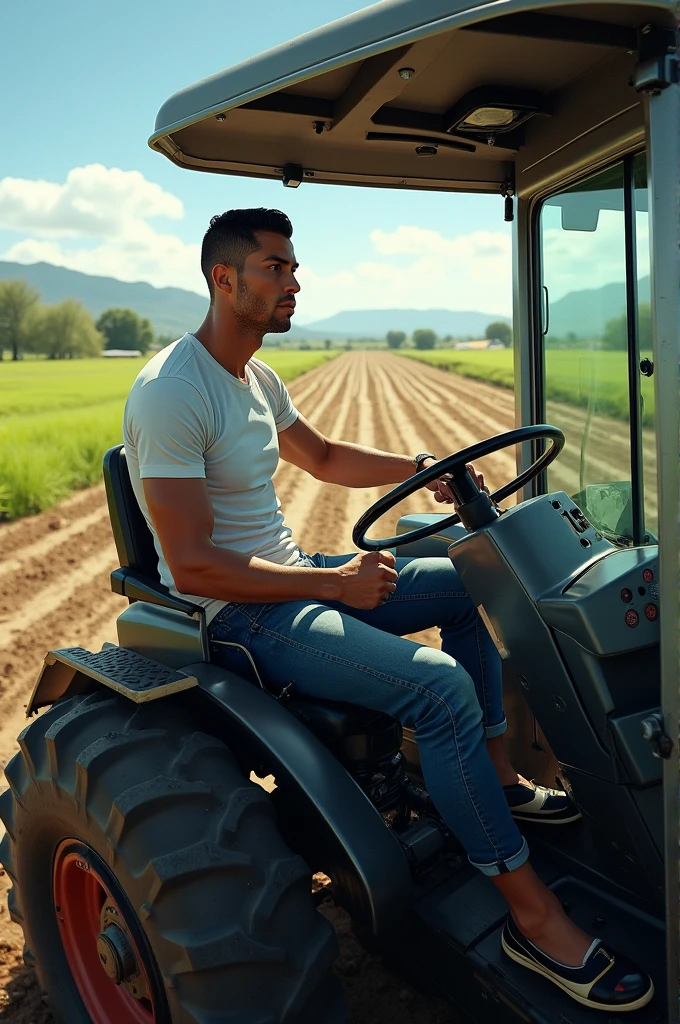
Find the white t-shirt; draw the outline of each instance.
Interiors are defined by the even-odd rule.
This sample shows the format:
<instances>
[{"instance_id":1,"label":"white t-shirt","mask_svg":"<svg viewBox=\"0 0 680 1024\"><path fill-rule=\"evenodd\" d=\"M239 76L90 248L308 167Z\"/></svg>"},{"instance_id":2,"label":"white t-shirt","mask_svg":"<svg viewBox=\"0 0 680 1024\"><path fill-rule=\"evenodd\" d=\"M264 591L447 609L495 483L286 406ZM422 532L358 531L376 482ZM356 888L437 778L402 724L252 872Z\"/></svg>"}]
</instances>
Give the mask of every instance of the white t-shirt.
<instances>
[{"instance_id":1,"label":"white t-shirt","mask_svg":"<svg viewBox=\"0 0 680 1024\"><path fill-rule=\"evenodd\" d=\"M154 538L161 580L175 594L205 607L208 622L227 602L189 594L179 594L163 554L147 506L141 481L145 478L206 478L214 514L213 542L217 546L287 565L296 562L300 553L283 518L272 480L279 458L278 433L293 424L299 415L279 375L263 362L253 357L246 366L247 383L240 381L221 366L192 334L188 334L161 351L144 366L132 388L125 408L123 430L128 466L134 492Z\"/></svg>"}]
</instances>

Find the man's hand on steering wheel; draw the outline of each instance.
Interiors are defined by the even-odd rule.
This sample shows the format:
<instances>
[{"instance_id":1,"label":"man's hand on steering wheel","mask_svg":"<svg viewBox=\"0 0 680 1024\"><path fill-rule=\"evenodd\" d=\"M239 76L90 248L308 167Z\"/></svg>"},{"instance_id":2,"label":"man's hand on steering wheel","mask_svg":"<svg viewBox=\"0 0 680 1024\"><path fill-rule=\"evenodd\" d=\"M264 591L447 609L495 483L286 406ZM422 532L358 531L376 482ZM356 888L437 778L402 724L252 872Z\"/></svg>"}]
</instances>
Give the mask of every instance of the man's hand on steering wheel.
<instances>
[{"instance_id":1,"label":"man's hand on steering wheel","mask_svg":"<svg viewBox=\"0 0 680 1024\"><path fill-rule=\"evenodd\" d=\"M457 502L449 486L449 482L451 478L450 474L443 474L441 477L424 485L434 493L435 502L442 503L453 504L457 508ZM466 467L472 478L479 489L488 492L488 488L485 486L483 474L477 472L472 464L468 463ZM421 469L425 469L435 464L437 460L433 458L428 458L422 462Z\"/></svg>"},{"instance_id":2,"label":"man's hand on steering wheel","mask_svg":"<svg viewBox=\"0 0 680 1024\"><path fill-rule=\"evenodd\" d=\"M467 531L472 532L492 525L498 517L497 504L518 491L544 471L559 454L564 445L564 435L560 429L547 424L538 424L514 429L487 439L446 457L440 461L441 469L428 452L414 460L419 471L382 496L359 518L352 532L352 538L355 545L363 551L377 551L408 545L435 535L462 521ZM432 521L423 526L387 538L369 539L366 535L371 526L400 502L421 488L435 483L431 488L440 502L454 503L453 492L458 495L460 511L443 517L433 516ZM474 461L518 444L530 444L539 441L551 442L534 461L511 481L490 495L483 485L483 478L471 467ZM419 467L420 461L430 463L424 468ZM450 479L450 486L444 478Z\"/></svg>"}]
</instances>

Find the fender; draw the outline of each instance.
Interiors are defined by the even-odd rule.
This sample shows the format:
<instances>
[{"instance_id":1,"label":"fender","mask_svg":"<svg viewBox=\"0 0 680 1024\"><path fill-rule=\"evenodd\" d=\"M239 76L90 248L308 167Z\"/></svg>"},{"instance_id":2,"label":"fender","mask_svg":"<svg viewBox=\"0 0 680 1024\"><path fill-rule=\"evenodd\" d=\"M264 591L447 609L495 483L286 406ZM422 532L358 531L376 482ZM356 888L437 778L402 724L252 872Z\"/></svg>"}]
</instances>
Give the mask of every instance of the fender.
<instances>
[{"instance_id":1,"label":"fender","mask_svg":"<svg viewBox=\"0 0 680 1024\"><path fill-rule=\"evenodd\" d=\"M228 670L201 661L177 670L123 648L108 644L99 654L75 648L49 652L27 709L29 717L41 707L92 688L93 684L107 686L137 703L174 695L205 730L223 739L242 764L262 764L275 778L282 798L276 801L285 828L287 818L304 822L304 837L313 836L313 851L305 843L298 851L307 860L312 852L314 868L322 869L332 877L334 894L350 915L374 935L384 934L409 911L413 900L413 884L406 854L372 803L332 754L291 712L262 690Z\"/></svg>"}]
</instances>

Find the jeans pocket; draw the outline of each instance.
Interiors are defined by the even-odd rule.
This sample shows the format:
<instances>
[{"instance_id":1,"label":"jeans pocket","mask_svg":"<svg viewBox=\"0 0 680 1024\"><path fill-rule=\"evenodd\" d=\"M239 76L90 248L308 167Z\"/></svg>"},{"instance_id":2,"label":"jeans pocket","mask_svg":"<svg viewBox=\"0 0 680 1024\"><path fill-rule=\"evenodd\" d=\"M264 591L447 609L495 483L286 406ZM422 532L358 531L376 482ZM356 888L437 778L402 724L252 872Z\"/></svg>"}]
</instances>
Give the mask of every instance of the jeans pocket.
<instances>
[{"instance_id":1,"label":"jeans pocket","mask_svg":"<svg viewBox=\"0 0 680 1024\"><path fill-rule=\"evenodd\" d=\"M232 632L233 626L229 621L237 612L242 611L244 605L230 603L220 610L210 623L208 629L208 634L210 639L224 639L226 635Z\"/></svg>"},{"instance_id":2,"label":"jeans pocket","mask_svg":"<svg viewBox=\"0 0 680 1024\"><path fill-rule=\"evenodd\" d=\"M260 621L264 615L268 613L276 605L273 603L267 603L263 604L242 606L245 615L250 621L249 632L259 632L261 628Z\"/></svg>"}]
</instances>

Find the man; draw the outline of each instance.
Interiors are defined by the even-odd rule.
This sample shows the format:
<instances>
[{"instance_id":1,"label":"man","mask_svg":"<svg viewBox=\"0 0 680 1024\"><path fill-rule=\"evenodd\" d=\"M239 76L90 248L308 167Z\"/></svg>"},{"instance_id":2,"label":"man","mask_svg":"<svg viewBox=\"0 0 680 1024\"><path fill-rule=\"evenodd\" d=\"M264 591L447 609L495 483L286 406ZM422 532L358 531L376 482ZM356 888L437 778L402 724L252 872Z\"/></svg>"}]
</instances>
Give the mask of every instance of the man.
<instances>
[{"instance_id":1,"label":"man","mask_svg":"<svg viewBox=\"0 0 680 1024\"><path fill-rule=\"evenodd\" d=\"M271 479L280 457L324 481L356 487L398 483L432 462L434 457L393 454L326 438L295 410L284 384L267 365L254 358L266 333L288 332L299 288L290 221L279 210L234 210L213 219L202 244L202 266L212 302L201 328L160 352L143 369L133 387L125 411L124 434L133 488L156 540L161 578L172 590L205 607L215 660L247 675L248 668L235 644L246 648L268 686L374 707L415 728L426 786L443 818L467 850L471 862L495 884L511 907L502 942L509 956L541 973L586 1005L624 1010L644 1005L653 993L652 982L623 955L614 956L572 923L528 863L528 848L513 818L570 822L580 815L564 793L534 787L515 773L505 752L500 660L449 559L395 559L388 551L329 557L301 552L285 524ZM402 636L437 624L441 628L442 651L408 642ZM453 500L444 479L430 485L438 501Z\"/></svg>"}]
</instances>

